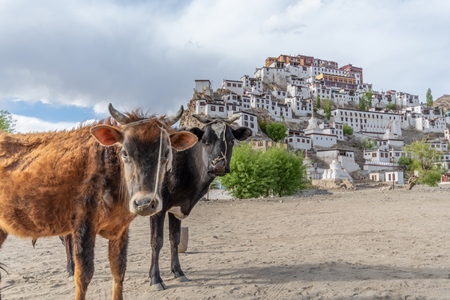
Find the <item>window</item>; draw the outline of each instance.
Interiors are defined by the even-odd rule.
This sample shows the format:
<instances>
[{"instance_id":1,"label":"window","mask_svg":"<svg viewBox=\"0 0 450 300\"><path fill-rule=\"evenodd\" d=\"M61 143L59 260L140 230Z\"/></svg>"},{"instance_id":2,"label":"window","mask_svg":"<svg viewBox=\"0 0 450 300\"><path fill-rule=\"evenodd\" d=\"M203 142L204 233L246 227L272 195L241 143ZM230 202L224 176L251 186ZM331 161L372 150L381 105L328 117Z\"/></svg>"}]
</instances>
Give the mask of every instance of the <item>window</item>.
<instances>
[{"instance_id":1,"label":"window","mask_svg":"<svg viewBox=\"0 0 450 300\"><path fill-rule=\"evenodd\" d=\"M219 109L220 112L224 112L224 107L220 106Z\"/></svg>"},{"instance_id":2,"label":"window","mask_svg":"<svg viewBox=\"0 0 450 300\"><path fill-rule=\"evenodd\" d=\"M211 111L216 111L216 107L215 106L211 106Z\"/></svg>"}]
</instances>

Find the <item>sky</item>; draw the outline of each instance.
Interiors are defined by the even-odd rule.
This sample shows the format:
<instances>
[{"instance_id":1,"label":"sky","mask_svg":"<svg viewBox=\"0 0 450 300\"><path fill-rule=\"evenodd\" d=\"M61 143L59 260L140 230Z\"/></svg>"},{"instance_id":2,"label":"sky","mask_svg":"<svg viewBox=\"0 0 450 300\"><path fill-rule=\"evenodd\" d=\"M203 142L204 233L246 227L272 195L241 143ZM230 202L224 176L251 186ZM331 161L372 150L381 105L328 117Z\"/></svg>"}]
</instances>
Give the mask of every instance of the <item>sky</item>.
<instances>
[{"instance_id":1,"label":"sky","mask_svg":"<svg viewBox=\"0 0 450 300\"><path fill-rule=\"evenodd\" d=\"M239 80L244 74L253 77L256 68L263 67L267 57L302 54L336 62L341 66L348 64L363 68L364 82L373 84L373 91L397 90L419 96L420 101L425 102L426 91L430 87L434 100L450 92L450 1L444 0L234 0L98 0L94 1L80 0L0 0L0 110L8 110L16 121L16 132L30 132L69 129L81 122L107 117L108 102L123 111L141 108L148 113L171 114L192 98L195 79L211 79L213 89L221 88L222 79Z\"/></svg>"}]
</instances>

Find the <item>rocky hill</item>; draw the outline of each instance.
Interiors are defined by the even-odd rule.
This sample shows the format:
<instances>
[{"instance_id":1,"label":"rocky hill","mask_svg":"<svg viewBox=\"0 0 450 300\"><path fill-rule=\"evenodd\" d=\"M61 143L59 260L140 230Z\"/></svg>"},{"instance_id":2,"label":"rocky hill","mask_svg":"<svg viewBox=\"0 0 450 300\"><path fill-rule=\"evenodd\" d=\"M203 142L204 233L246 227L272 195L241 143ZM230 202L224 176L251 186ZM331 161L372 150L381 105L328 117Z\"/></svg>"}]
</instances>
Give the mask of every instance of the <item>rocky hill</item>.
<instances>
[{"instance_id":1,"label":"rocky hill","mask_svg":"<svg viewBox=\"0 0 450 300\"><path fill-rule=\"evenodd\" d=\"M444 95L435 100L433 104L433 107L435 107L439 106L443 108L445 113L448 110L450 110L450 95L446 94L444 94Z\"/></svg>"}]
</instances>

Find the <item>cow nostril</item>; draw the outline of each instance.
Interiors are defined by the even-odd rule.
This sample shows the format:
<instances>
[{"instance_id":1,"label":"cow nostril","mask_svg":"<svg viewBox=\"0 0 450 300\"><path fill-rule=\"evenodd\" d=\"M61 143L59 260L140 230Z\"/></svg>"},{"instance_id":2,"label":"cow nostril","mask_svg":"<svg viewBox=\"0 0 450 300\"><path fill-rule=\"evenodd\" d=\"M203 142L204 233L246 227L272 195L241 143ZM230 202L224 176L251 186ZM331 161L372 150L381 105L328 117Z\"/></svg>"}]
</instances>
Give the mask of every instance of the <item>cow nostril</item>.
<instances>
[{"instance_id":1,"label":"cow nostril","mask_svg":"<svg viewBox=\"0 0 450 300\"><path fill-rule=\"evenodd\" d=\"M156 209L156 207L155 203L152 203L151 207L152 209Z\"/></svg>"}]
</instances>

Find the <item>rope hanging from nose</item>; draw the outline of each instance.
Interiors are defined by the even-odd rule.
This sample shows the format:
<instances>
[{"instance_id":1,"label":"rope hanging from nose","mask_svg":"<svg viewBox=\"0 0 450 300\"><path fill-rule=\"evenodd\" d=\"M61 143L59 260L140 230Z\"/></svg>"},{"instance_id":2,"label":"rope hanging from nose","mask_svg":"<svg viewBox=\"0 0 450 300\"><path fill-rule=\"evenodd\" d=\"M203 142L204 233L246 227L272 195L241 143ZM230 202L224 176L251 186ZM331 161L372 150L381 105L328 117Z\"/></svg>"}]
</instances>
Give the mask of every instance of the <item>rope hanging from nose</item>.
<instances>
[{"instance_id":1,"label":"rope hanging from nose","mask_svg":"<svg viewBox=\"0 0 450 300\"><path fill-rule=\"evenodd\" d=\"M224 125L225 127L225 129L223 135L223 140L225 147L225 152L224 154L221 150L221 155L212 160L211 163L212 166L216 166L218 162L223 161L227 162L226 154L227 154L228 148L226 140L226 135L227 123L224 121L218 120L214 120L204 125L207 126L214 123L220 123Z\"/></svg>"},{"instance_id":2,"label":"rope hanging from nose","mask_svg":"<svg viewBox=\"0 0 450 300\"><path fill-rule=\"evenodd\" d=\"M162 127L158 126L160 129L160 142L159 146L158 163L156 172L156 178L155 182L154 193L151 201L155 200L157 195L159 179L160 175L161 163L162 150L163 138L163 133L166 135L168 143L169 155L168 160L166 164L166 172L170 171L172 168L172 149L170 137L169 133Z\"/></svg>"}]
</instances>

